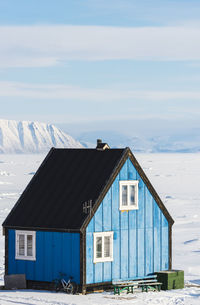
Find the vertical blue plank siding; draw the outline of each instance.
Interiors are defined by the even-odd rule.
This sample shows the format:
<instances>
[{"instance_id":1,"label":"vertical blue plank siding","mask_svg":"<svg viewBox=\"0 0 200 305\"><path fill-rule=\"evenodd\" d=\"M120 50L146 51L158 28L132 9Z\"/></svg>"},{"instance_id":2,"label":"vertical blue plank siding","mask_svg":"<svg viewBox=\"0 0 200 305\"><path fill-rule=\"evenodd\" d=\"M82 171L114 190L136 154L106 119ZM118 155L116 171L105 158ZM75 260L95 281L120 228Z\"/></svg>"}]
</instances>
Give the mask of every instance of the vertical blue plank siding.
<instances>
[{"instance_id":1,"label":"vertical blue plank siding","mask_svg":"<svg viewBox=\"0 0 200 305\"><path fill-rule=\"evenodd\" d=\"M51 265L53 265L52 259L51 259L53 256L52 238L52 236L54 234L46 234L45 237L45 245L46 243L45 252L44 270L44 281L48 281L48 279L53 278L53 266L51 266L51 268L48 267Z\"/></svg>"},{"instance_id":2,"label":"vertical blue plank siding","mask_svg":"<svg viewBox=\"0 0 200 305\"><path fill-rule=\"evenodd\" d=\"M165 217L155 201L130 160L128 159L125 163L89 224L86 231L86 283L88 284L118 280L122 280L133 279L137 277L144 277L156 271L168 269L169 257L169 240L168 231L169 233L168 223ZM93 232L104 232L106 231L113 231L113 262L93 263ZM139 180L138 188L139 196L139 210L119 211L119 180Z\"/></svg>"},{"instance_id":3,"label":"vertical blue plank siding","mask_svg":"<svg viewBox=\"0 0 200 305\"><path fill-rule=\"evenodd\" d=\"M9 252L9 262L10 262L14 261L15 259L15 231L13 230L9 230L8 246ZM9 263L9 271L8 269L9 274L13 274L17 273L17 264L13 264L11 262L11 264Z\"/></svg>"},{"instance_id":4,"label":"vertical blue plank siding","mask_svg":"<svg viewBox=\"0 0 200 305\"><path fill-rule=\"evenodd\" d=\"M102 206L103 206L103 219L102 217L103 223L103 230L106 231L110 231L112 226L112 219L111 215L112 209L112 204L109 203L113 202L111 200L111 188L108 192L106 197L104 198Z\"/></svg>"},{"instance_id":5,"label":"vertical blue plank siding","mask_svg":"<svg viewBox=\"0 0 200 305\"><path fill-rule=\"evenodd\" d=\"M160 220L161 212L159 208L155 202L154 200L154 242L154 270L156 271L160 271L161 269L160 262L161 264L161 257L160 253L161 249L161 235L162 231L160 225Z\"/></svg>"},{"instance_id":6,"label":"vertical blue plank siding","mask_svg":"<svg viewBox=\"0 0 200 305\"><path fill-rule=\"evenodd\" d=\"M8 274L16 274L25 273L27 280L45 281L50 282L55 279L60 277L60 272L65 274L64 278L68 280L69 277L72 276L74 281L79 284L80 282L80 237L79 233L45 232L47 231L36 231L36 261L22 260L15 259L15 230L9 230L8 234L8 246L9 250L8 265Z\"/></svg>"},{"instance_id":7,"label":"vertical blue plank siding","mask_svg":"<svg viewBox=\"0 0 200 305\"><path fill-rule=\"evenodd\" d=\"M122 229L121 232L121 249L120 253L121 257L121 278L128 278L128 257L129 259L128 250L128 229ZM128 214L128 212L124 212L123 214Z\"/></svg>"},{"instance_id":8,"label":"vertical blue plank siding","mask_svg":"<svg viewBox=\"0 0 200 305\"><path fill-rule=\"evenodd\" d=\"M94 264L89 262L93 262L93 246L89 247L86 247L86 257L87 273L87 280L92 283L94 281L95 275L95 271ZM91 245L93 245L93 233L89 232L87 234L87 243ZM96 278L95 281L96 283Z\"/></svg>"},{"instance_id":9,"label":"vertical blue plank siding","mask_svg":"<svg viewBox=\"0 0 200 305\"><path fill-rule=\"evenodd\" d=\"M44 251L45 249L40 245L44 245L44 240L43 242L44 234L41 234L41 232L38 232L38 234L36 233L36 253L37 258L36 258L35 271L35 280L39 280L43 281L44 279L43 265L44 263ZM28 265L26 264L24 260L18 260L18 263L20 263L24 266Z\"/></svg>"},{"instance_id":10,"label":"vertical blue plank siding","mask_svg":"<svg viewBox=\"0 0 200 305\"><path fill-rule=\"evenodd\" d=\"M136 229L129 229L129 267L128 265L129 270L129 274L128 278L133 278L137 277L137 273L138 273L136 266L137 266L137 255L136 238Z\"/></svg>"},{"instance_id":11,"label":"vertical blue plank siding","mask_svg":"<svg viewBox=\"0 0 200 305\"><path fill-rule=\"evenodd\" d=\"M167 236L168 232L169 228L168 229L168 224L167 220L163 214L162 215L162 264L161 269L164 270L168 268L168 254L169 250L168 235Z\"/></svg>"}]
</instances>

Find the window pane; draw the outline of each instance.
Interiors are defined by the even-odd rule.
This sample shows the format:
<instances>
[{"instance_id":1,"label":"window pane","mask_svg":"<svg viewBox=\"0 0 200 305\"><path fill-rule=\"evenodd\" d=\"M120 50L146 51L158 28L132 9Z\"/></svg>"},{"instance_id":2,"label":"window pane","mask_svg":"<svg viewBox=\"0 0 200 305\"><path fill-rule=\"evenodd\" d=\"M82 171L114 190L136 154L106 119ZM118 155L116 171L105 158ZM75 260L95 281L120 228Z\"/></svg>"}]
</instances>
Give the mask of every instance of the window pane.
<instances>
[{"instance_id":1,"label":"window pane","mask_svg":"<svg viewBox=\"0 0 200 305\"><path fill-rule=\"evenodd\" d=\"M33 256L33 236L31 235L27 235L27 256Z\"/></svg>"},{"instance_id":2,"label":"window pane","mask_svg":"<svg viewBox=\"0 0 200 305\"><path fill-rule=\"evenodd\" d=\"M105 236L104 239L104 257L110 257L110 251L111 253L110 248L111 244L110 240L110 236Z\"/></svg>"},{"instance_id":3,"label":"window pane","mask_svg":"<svg viewBox=\"0 0 200 305\"><path fill-rule=\"evenodd\" d=\"M133 185L128 186L131 188L129 190L130 194L130 205L135 205L135 186Z\"/></svg>"},{"instance_id":4,"label":"window pane","mask_svg":"<svg viewBox=\"0 0 200 305\"><path fill-rule=\"evenodd\" d=\"M102 237L96 237L96 256L97 258L101 258L102 256Z\"/></svg>"},{"instance_id":5,"label":"window pane","mask_svg":"<svg viewBox=\"0 0 200 305\"><path fill-rule=\"evenodd\" d=\"M127 201L127 185L122 185L122 204L123 206L127 206L128 202Z\"/></svg>"},{"instance_id":6,"label":"window pane","mask_svg":"<svg viewBox=\"0 0 200 305\"><path fill-rule=\"evenodd\" d=\"M21 234L19 236L18 234L19 242L19 254L20 256L24 256L25 254L25 236Z\"/></svg>"}]
</instances>

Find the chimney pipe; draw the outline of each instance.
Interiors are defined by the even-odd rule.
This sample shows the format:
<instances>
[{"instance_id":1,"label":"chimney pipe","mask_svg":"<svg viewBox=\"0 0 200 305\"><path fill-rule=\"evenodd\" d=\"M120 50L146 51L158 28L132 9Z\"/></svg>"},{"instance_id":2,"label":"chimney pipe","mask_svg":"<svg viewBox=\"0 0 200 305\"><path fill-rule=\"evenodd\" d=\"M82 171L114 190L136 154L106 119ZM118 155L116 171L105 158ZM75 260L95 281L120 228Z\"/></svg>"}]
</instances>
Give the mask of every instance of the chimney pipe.
<instances>
[{"instance_id":1,"label":"chimney pipe","mask_svg":"<svg viewBox=\"0 0 200 305\"><path fill-rule=\"evenodd\" d=\"M110 148L108 144L106 143L102 143L102 140L101 139L97 139L97 145L96 149L102 151L106 149L109 149Z\"/></svg>"}]
</instances>

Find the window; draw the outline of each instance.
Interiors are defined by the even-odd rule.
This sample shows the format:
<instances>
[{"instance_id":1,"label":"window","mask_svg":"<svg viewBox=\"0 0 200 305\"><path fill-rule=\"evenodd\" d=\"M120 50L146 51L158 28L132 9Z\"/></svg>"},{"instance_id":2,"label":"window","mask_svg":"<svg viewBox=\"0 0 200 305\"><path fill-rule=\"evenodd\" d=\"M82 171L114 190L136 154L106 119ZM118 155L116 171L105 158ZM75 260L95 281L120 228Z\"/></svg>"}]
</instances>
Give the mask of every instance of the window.
<instances>
[{"instance_id":1,"label":"window","mask_svg":"<svg viewBox=\"0 0 200 305\"><path fill-rule=\"evenodd\" d=\"M15 259L30 260L34 260L36 259L35 242L35 232L33 231L16 231L16 244L15 255Z\"/></svg>"},{"instance_id":2,"label":"window","mask_svg":"<svg viewBox=\"0 0 200 305\"><path fill-rule=\"evenodd\" d=\"M119 182L120 186L120 206L120 210L129 210L138 209L138 181L134 180L135 181L121 181Z\"/></svg>"},{"instance_id":3,"label":"window","mask_svg":"<svg viewBox=\"0 0 200 305\"><path fill-rule=\"evenodd\" d=\"M94 233L94 263L100 262L113 261L113 232L97 232L99 233Z\"/></svg>"}]
</instances>

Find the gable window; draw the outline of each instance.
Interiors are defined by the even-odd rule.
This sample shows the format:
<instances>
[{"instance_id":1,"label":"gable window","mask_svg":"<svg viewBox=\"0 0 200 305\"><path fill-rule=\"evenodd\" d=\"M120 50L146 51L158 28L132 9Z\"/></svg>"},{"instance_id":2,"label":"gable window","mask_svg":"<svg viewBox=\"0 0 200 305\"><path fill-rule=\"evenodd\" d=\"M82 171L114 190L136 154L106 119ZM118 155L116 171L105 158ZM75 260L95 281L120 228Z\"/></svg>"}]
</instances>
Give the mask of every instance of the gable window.
<instances>
[{"instance_id":1,"label":"gable window","mask_svg":"<svg viewBox=\"0 0 200 305\"><path fill-rule=\"evenodd\" d=\"M16 230L16 236L15 234L16 240L15 255L15 259L30 260L34 260L36 259L35 240L35 231L20 231Z\"/></svg>"},{"instance_id":2,"label":"gable window","mask_svg":"<svg viewBox=\"0 0 200 305\"><path fill-rule=\"evenodd\" d=\"M94 263L100 262L113 261L113 232L97 232L99 233L94 233Z\"/></svg>"},{"instance_id":3,"label":"gable window","mask_svg":"<svg viewBox=\"0 0 200 305\"><path fill-rule=\"evenodd\" d=\"M133 180L131 181L120 181L119 183L120 189L119 193L120 195L119 202L120 200L120 210L129 210L138 209L138 182L137 180Z\"/></svg>"}]
</instances>

